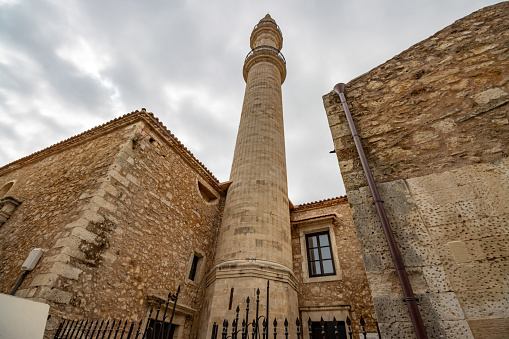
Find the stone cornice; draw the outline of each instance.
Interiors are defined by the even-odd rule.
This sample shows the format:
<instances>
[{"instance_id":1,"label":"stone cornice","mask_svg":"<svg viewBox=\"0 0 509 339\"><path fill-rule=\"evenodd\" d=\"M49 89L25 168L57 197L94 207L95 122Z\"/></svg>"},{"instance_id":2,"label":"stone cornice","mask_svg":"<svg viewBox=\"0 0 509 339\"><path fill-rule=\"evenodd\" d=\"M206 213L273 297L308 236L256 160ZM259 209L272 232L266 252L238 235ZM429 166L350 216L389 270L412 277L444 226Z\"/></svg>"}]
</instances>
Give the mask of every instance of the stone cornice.
<instances>
[{"instance_id":1,"label":"stone cornice","mask_svg":"<svg viewBox=\"0 0 509 339\"><path fill-rule=\"evenodd\" d=\"M207 287L217 279L223 279L236 278L240 276L245 277L262 278L264 279L282 281L288 283L293 289L297 290L299 282L292 271L288 268L279 264L262 260L254 260L236 260L225 262L218 264L210 270L206 276L206 285Z\"/></svg>"},{"instance_id":2,"label":"stone cornice","mask_svg":"<svg viewBox=\"0 0 509 339\"><path fill-rule=\"evenodd\" d=\"M97 137L110 133L115 130L137 122L142 120L149 124L155 132L161 136L185 161L203 177L216 189L220 192L224 193L217 178L178 140L152 113L149 113L144 110L140 111L136 111L129 113L86 131L82 133L64 140L51 146L10 163L0 168L0 176L35 162L36 162L54 154L56 154Z\"/></svg>"},{"instance_id":3,"label":"stone cornice","mask_svg":"<svg viewBox=\"0 0 509 339\"><path fill-rule=\"evenodd\" d=\"M291 220L291 225L294 226L299 226L308 224L313 223L311 224L322 223L333 223L338 217L338 215L334 213L330 213L330 214L321 215L312 217L295 220Z\"/></svg>"},{"instance_id":4,"label":"stone cornice","mask_svg":"<svg viewBox=\"0 0 509 339\"><path fill-rule=\"evenodd\" d=\"M274 64L278 69L280 73L281 77L281 84L283 84L285 80L286 76L286 68L285 61L280 57L272 51L261 49L255 53L251 54L245 61L243 69L243 76L245 81L247 82L249 72L252 67L259 62L265 61Z\"/></svg>"},{"instance_id":5,"label":"stone cornice","mask_svg":"<svg viewBox=\"0 0 509 339\"><path fill-rule=\"evenodd\" d=\"M329 207L340 204L348 203L348 199L347 196L339 196L341 197L332 198L303 204L297 205L296 205L292 208L291 209L292 213L294 211L301 211L318 208Z\"/></svg>"}]
</instances>

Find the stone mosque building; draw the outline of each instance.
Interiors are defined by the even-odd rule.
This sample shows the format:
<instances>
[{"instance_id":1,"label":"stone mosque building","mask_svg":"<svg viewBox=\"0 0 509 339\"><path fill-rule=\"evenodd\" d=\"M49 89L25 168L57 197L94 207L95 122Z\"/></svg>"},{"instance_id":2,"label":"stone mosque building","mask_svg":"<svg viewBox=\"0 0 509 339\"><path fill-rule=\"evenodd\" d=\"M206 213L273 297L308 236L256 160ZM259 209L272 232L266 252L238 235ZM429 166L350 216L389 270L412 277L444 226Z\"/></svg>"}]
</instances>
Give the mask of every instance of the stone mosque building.
<instances>
[{"instance_id":1,"label":"stone mosque building","mask_svg":"<svg viewBox=\"0 0 509 339\"><path fill-rule=\"evenodd\" d=\"M509 331L509 158L509 2L502 2L471 14L345 85L341 99L334 91L322 97L348 196L294 206L288 199L281 90L287 72L282 50L283 38L278 25L268 14L254 27L243 71L246 87L230 179L222 183L151 113L142 108L0 168L0 293L8 294L19 279L23 262L33 248L42 248L45 254L16 290L15 296L50 304L50 315L45 334L51 338L62 319L130 319L146 323L155 317L148 310L180 286L172 338L211 338L213 324L234 319L236 306L245 311L247 297L254 301L260 288L260 312L265 315L267 287L270 283L270 319L276 318L280 325L287 317L293 334L297 317L316 328L311 338L321 338L320 318L330 332L334 318L339 321L340 338L347 338L346 318L351 318L353 337L362 337L359 319L365 319L368 338L377 337L377 321L382 338L507 338ZM383 204L401 259L393 261L377 211ZM373 199L354 141L360 140L381 199ZM416 297L406 298L398 281L401 265ZM425 333L417 334L411 306L415 304ZM344 107L349 107L358 132L351 134Z\"/></svg>"}]
</instances>

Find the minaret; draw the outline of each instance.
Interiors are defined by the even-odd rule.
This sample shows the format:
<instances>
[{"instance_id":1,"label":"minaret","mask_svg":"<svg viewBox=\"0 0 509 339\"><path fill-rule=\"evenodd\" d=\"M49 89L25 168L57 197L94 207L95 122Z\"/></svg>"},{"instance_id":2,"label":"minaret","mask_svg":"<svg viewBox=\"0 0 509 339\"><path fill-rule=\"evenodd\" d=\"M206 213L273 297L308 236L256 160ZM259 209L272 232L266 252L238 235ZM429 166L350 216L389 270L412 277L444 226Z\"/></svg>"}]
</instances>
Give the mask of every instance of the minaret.
<instances>
[{"instance_id":1,"label":"minaret","mask_svg":"<svg viewBox=\"0 0 509 339\"><path fill-rule=\"evenodd\" d=\"M275 316L282 323L286 317L295 319L298 313L296 282L292 267L291 232L287 183L283 116L281 86L286 76L285 60L280 51L283 40L281 31L274 20L268 14L255 26L250 39L251 50L244 61L243 74L246 84L246 88L230 178L231 184L228 189L216 255L215 267L208 275L208 302L209 322L207 335L209 335L214 322L221 324L224 318L233 319L234 311L239 304L242 311L245 307L245 300L248 295L253 302L256 298L255 292L258 287L261 291L261 314L265 314L265 297L267 280L270 280L270 311L271 325Z\"/></svg>"}]
</instances>

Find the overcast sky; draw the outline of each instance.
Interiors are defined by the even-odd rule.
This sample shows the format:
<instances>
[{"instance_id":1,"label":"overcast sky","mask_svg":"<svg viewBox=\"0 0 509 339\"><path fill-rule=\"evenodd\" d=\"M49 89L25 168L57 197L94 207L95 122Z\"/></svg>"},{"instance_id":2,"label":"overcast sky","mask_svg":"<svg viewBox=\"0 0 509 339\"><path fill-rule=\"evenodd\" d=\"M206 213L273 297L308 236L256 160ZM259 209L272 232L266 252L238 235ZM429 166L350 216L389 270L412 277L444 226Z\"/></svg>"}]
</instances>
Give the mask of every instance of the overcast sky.
<instances>
[{"instance_id":1,"label":"overcast sky","mask_svg":"<svg viewBox=\"0 0 509 339\"><path fill-rule=\"evenodd\" d=\"M335 0L259 0L255 1L239 0L143 0L64 0L46 1L0 0L0 167L8 163L122 115L143 107L152 112L222 181L228 181L245 86L242 73L244 59L249 50L249 37L254 25L269 12L282 30L284 39L282 52L287 60L287 77L283 87L289 195L295 205L345 194L336 157L331 152L333 145L321 97L339 82L346 82L366 72L471 12L500 1L464 0Z\"/></svg>"}]
</instances>

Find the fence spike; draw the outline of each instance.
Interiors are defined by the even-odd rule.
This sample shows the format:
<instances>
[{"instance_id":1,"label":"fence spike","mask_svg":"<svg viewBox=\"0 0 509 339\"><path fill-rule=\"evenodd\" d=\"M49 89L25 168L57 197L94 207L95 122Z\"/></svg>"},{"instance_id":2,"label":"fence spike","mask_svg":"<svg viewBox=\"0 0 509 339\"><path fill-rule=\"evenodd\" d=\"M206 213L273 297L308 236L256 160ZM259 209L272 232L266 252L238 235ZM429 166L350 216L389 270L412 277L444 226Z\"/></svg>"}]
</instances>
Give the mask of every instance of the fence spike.
<instances>
[{"instance_id":1,"label":"fence spike","mask_svg":"<svg viewBox=\"0 0 509 339\"><path fill-rule=\"evenodd\" d=\"M53 338L57 339L62 327L63 327L63 324L65 321L63 318L60 323L58 328L57 329L56 334L55 332L55 337Z\"/></svg>"},{"instance_id":2,"label":"fence spike","mask_svg":"<svg viewBox=\"0 0 509 339\"><path fill-rule=\"evenodd\" d=\"M352 339L351 321L349 317L347 315L346 324L347 322L349 332L348 332L350 339Z\"/></svg>"},{"instance_id":3,"label":"fence spike","mask_svg":"<svg viewBox=\"0 0 509 339\"><path fill-rule=\"evenodd\" d=\"M76 338L81 330L82 329L84 320L82 319L79 326L76 330L76 336L73 338ZM72 336L73 337L74 335L74 330Z\"/></svg>"},{"instance_id":4,"label":"fence spike","mask_svg":"<svg viewBox=\"0 0 509 339\"><path fill-rule=\"evenodd\" d=\"M151 306L147 320L146 327L145 325L144 335L146 334L149 324L151 318L151 314L152 314L154 308L152 307Z\"/></svg>"},{"instance_id":5,"label":"fence spike","mask_svg":"<svg viewBox=\"0 0 509 339\"><path fill-rule=\"evenodd\" d=\"M309 316L308 321L308 333L311 339L313 337L312 332L312 322Z\"/></svg>"},{"instance_id":6,"label":"fence spike","mask_svg":"<svg viewBox=\"0 0 509 339\"><path fill-rule=\"evenodd\" d=\"M298 317L297 317L296 321L297 333L297 339L300 339L300 321Z\"/></svg>"},{"instance_id":7,"label":"fence spike","mask_svg":"<svg viewBox=\"0 0 509 339\"><path fill-rule=\"evenodd\" d=\"M364 339L368 338L367 337L367 334L365 328L365 321L363 317L361 315L360 322L362 330L362 335L363 333Z\"/></svg>"},{"instance_id":8,"label":"fence spike","mask_svg":"<svg viewBox=\"0 0 509 339\"><path fill-rule=\"evenodd\" d=\"M215 321L212 328L212 334L211 339L217 339L216 334L217 336L217 325Z\"/></svg>"},{"instance_id":9,"label":"fence spike","mask_svg":"<svg viewBox=\"0 0 509 339\"><path fill-rule=\"evenodd\" d=\"M103 325L104 325L104 319L103 319L99 328L97 331L96 339L98 339ZM92 337L93 339L93 334Z\"/></svg>"},{"instance_id":10,"label":"fence spike","mask_svg":"<svg viewBox=\"0 0 509 339\"><path fill-rule=\"evenodd\" d=\"M127 337L127 339L130 339L131 335L132 334L135 323L136 322L132 321L130 327Z\"/></svg>"},{"instance_id":11,"label":"fence spike","mask_svg":"<svg viewBox=\"0 0 509 339\"><path fill-rule=\"evenodd\" d=\"M68 325L70 321L69 319L64 319L62 322L62 327L59 334L61 335L60 338L64 338L63 335L64 337L65 330Z\"/></svg>"},{"instance_id":12,"label":"fence spike","mask_svg":"<svg viewBox=\"0 0 509 339\"><path fill-rule=\"evenodd\" d=\"M85 335L85 338L87 338L89 333L93 326L94 321L92 320L88 329ZM97 320L96 322L96 327L97 325ZM92 332L93 334L93 331Z\"/></svg>"},{"instance_id":13,"label":"fence spike","mask_svg":"<svg viewBox=\"0 0 509 339\"><path fill-rule=\"evenodd\" d=\"M108 318L108 320L105 327L103 331L103 335L102 335L101 339L104 339L105 336L107 331L108 326L109 326L110 321Z\"/></svg>"},{"instance_id":14,"label":"fence spike","mask_svg":"<svg viewBox=\"0 0 509 339\"><path fill-rule=\"evenodd\" d=\"M65 337L65 339L67 339L70 333L72 328L75 321L74 319L71 323L71 325L67 325L67 333ZM65 330L64 328L64 332L65 334Z\"/></svg>"},{"instance_id":15,"label":"fence spike","mask_svg":"<svg viewBox=\"0 0 509 339\"><path fill-rule=\"evenodd\" d=\"M249 310L250 300L249 295L246 300L246 315L245 319L246 325L246 327L248 323L249 325ZM246 328L246 332L247 334L247 330Z\"/></svg>"},{"instance_id":16,"label":"fence spike","mask_svg":"<svg viewBox=\"0 0 509 339\"><path fill-rule=\"evenodd\" d=\"M115 335L113 339L117 339L116 338L119 332L122 321L120 320L119 319L118 325L116 330ZM147 329L146 327L145 332L147 332L148 326L149 319L148 321L147 319Z\"/></svg>"},{"instance_id":17,"label":"fence spike","mask_svg":"<svg viewBox=\"0 0 509 339\"><path fill-rule=\"evenodd\" d=\"M276 339L277 335L277 320L278 319L274 318L273 327L274 325L274 339Z\"/></svg>"},{"instance_id":18,"label":"fence spike","mask_svg":"<svg viewBox=\"0 0 509 339\"><path fill-rule=\"evenodd\" d=\"M110 339L112 333L114 329L116 321L116 319L114 319L109 331L109 333L107 339Z\"/></svg>"}]
</instances>

